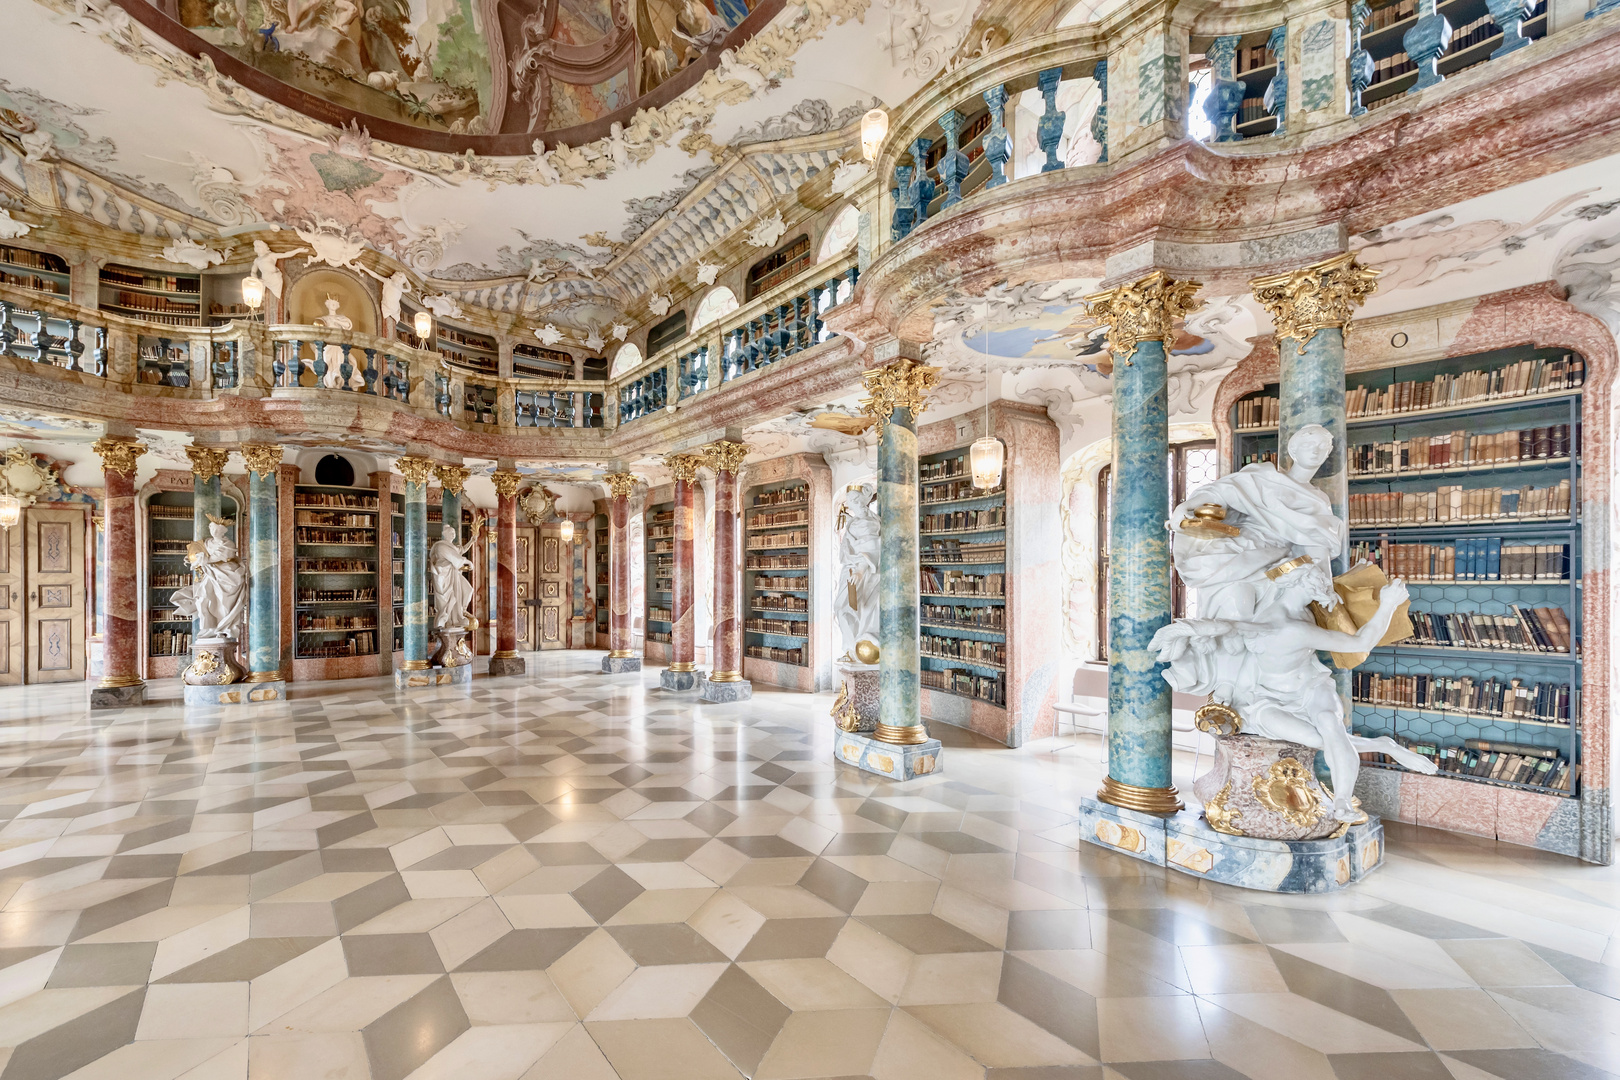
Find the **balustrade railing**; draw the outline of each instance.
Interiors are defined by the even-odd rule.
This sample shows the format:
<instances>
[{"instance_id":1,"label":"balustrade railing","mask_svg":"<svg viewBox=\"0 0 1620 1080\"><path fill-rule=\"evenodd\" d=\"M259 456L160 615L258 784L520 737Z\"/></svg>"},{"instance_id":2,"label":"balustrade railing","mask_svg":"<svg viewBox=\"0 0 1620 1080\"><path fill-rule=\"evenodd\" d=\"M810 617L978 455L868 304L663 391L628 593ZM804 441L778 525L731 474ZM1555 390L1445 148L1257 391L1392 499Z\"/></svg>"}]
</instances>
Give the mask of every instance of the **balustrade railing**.
<instances>
[{"instance_id":1,"label":"balustrade railing","mask_svg":"<svg viewBox=\"0 0 1620 1080\"><path fill-rule=\"evenodd\" d=\"M105 377L107 373L107 332L104 326L90 325L77 318L60 316L0 299L0 356L11 356L37 363L46 363L69 370Z\"/></svg>"},{"instance_id":2,"label":"balustrade railing","mask_svg":"<svg viewBox=\"0 0 1620 1080\"><path fill-rule=\"evenodd\" d=\"M664 408L668 404L667 385L667 368L659 367L620 387L619 394L619 423L623 424L652 414Z\"/></svg>"},{"instance_id":3,"label":"balustrade railing","mask_svg":"<svg viewBox=\"0 0 1620 1080\"><path fill-rule=\"evenodd\" d=\"M387 340L339 334L322 327L271 328L273 385L277 387L300 387L347 391L410 403L410 359L379 347Z\"/></svg>"}]
</instances>

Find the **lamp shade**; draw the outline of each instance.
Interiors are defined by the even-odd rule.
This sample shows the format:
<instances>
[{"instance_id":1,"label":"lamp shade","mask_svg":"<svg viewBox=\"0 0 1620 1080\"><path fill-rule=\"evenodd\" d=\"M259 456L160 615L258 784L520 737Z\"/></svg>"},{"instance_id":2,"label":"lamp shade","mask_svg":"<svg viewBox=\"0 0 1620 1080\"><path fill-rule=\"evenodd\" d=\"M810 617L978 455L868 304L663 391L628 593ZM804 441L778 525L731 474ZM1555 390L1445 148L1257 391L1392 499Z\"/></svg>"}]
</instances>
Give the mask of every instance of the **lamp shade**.
<instances>
[{"instance_id":1,"label":"lamp shade","mask_svg":"<svg viewBox=\"0 0 1620 1080\"><path fill-rule=\"evenodd\" d=\"M413 321L415 336L424 341L431 335L433 322L431 313L424 310L415 313Z\"/></svg>"},{"instance_id":2,"label":"lamp shade","mask_svg":"<svg viewBox=\"0 0 1620 1080\"><path fill-rule=\"evenodd\" d=\"M1003 443L997 438L986 436L974 441L970 448L970 463L974 487L981 489L994 489L1002 483L1005 450Z\"/></svg>"},{"instance_id":3,"label":"lamp shade","mask_svg":"<svg viewBox=\"0 0 1620 1080\"><path fill-rule=\"evenodd\" d=\"M888 130L889 118L883 109L872 109L865 114L861 123L861 138L864 157L869 161L875 161Z\"/></svg>"},{"instance_id":4,"label":"lamp shade","mask_svg":"<svg viewBox=\"0 0 1620 1080\"><path fill-rule=\"evenodd\" d=\"M244 304L251 310L256 311L262 306L265 293L265 282L257 276L249 275L242 279L242 295Z\"/></svg>"},{"instance_id":5,"label":"lamp shade","mask_svg":"<svg viewBox=\"0 0 1620 1080\"><path fill-rule=\"evenodd\" d=\"M561 538L564 544L568 544L573 542L575 529L574 522L570 519L564 518L561 523Z\"/></svg>"},{"instance_id":6,"label":"lamp shade","mask_svg":"<svg viewBox=\"0 0 1620 1080\"><path fill-rule=\"evenodd\" d=\"M0 527L8 530L19 522L20 518L21 504L19 499L13 495L0 495Z\"/></svg>"}]
</instances>

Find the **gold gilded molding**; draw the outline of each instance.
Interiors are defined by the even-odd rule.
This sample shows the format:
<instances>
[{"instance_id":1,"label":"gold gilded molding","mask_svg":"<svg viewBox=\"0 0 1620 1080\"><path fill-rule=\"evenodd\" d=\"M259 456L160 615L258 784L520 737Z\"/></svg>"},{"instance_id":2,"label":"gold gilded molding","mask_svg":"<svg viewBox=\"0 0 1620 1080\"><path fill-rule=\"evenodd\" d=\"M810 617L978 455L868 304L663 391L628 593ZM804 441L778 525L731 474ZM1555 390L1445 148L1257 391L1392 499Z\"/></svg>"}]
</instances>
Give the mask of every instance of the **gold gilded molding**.
<instances>
[{"instance_id":1,"label":"gold gilded molding","mask_svg":"<svg viewBox=\"0 0 1620 1080\"><path fill-rule=\"evenodd\" d=\"M880 439L895 408L906 408L914 420L922 410L925 398L938 384L940 369L903 357L887 365L862 372L862 380L869 396L861 400L862 412L875 419Z\"/></svg>"},{"instance_id":2,"label":"gold gilded molding","mask_svg":"<svg viewBox=\"0 0 1620 1080\"><path fill-rule=\"evenodd\" d=\"M1162 341L1168 352L1176 334L1175 323L1203 305L1194 295L1202 286L1202 282L1174 280L1161 271L1154 271L1139 280L1086 296L1087 314L1108 327L1107 339L1110 352L1116 359L1129 364L1129 358L1142 341Z\"/></svg>"},{"instance_id":3,"label":"gold gilded molding","mask_svg":"<svg viewBox=\"0 0 1620 1080\"><path fill-rule=\"evenodd\" d=\"M1207 822L1216 831L1232 835L1244 835L1238 823L1242 814L1234 808L1228 806L1227 801L1232 795L1232 785L1229 780L1205 806L1204 815Z\"/></svg>"},{"instance_id":4,"label":"gold gilded molding","mask_svg":"<svg viewBox=\"0 0 1620 1080\"><path fill-rule=\"evenodd\" d=\"M274 478L282 462L283 453L280 444L261 444L249 443L242 445L239 449L249 470L263 479Z\"/></svg>"},{"instance_id":5,"label":"gold gilded molding","mask_svg":"<svg viewBox=\"0 0 1620 1080\"><path fill-rule=\"evenodd\" d=\"M1234 736L1241 732L1241 717L1236 710L1227 704L1215 702L1212 694L1210 700L1194 712L1194 724L1198 730L1217 736Z\"/></svg>"},{"instance_id":6,"label":"gold gilded molding","mask_svg":"<svg viewBox=\"0 0 1620 1080\"><path fill-rule=\"evenodd\" d=\"M604 480L608 487L613 498L628 498L632 492L638 479L633 473L613 473L605 476Z\"/></svg>"},{"instance_id":7,"label":"gold gilded molding","mask_svg":"<svg viewBox=\"0 0 1620 1080\"><path fill-rule=\"evenodd\" d=\"M1175 787L1156 788L1144 787L1122 783L1105 774L1103 785L1096 797L1101 801L1127 809L1146 813L1161 814L1174 813L1182 809L1182 803Z\"/></svg>"},{"instance_id":8,"label":"gold gilded molding","mask_svg":"<svg viewBox=\"0 0 1620 1080\"><path fill-rule=\"evenodd\" d=\"M1347 253L1298 270L1255 278L1250 283L1254 297L1271 313L1277 338L1295 338L1299 355L1319 329L1340 328L1347 339L1351 328L1353 309L1362 305L1376 289L1379 270L1358 264L1354 253Z\"/></svg>"},{"instance_id":9,"label":"gold gilded molding","mask_svg":"<svg viewBox=\"0 0 1620 1080\"><path fill-rule=\"evenodd\" d=\"M426 484L435 474L435 463L427 458L414 455L407 455L397 459L395 464L397 469L408 483Z\"/></svg>"},{"instance_id":10,"label":"gold gilded molding","mask_svg":"<svg viewBox=\"0 0 1620 1080\"><path fill-rule=\"evenodd\" d=\"M504 469L498 469L492 474L491 479L499 497L503 499L510 499L516 496L517 492L523 481L522 475L514 470Z\"/></svg>"},{"instance_id":11,"label":"gold gilded molding","mask_svg":"<svg viewBox=\"0 0 1620 1080\"><path fill-rule=\"evenodd\" d=\"M707 462L706 456L702 454L684 453L674 453L665 456L664 461L676 481L690 483L696 479L697 470Z\"/></svg>"},{"instance_id":12,"label":"gold gilded molding","mask_svg":"<svg viewBox=\"0 0 1620 1080\"><path fill-rule=\"evenodd\" d=\"M125 475L132 476L136 470L136 459L147 451L147 447L134 439L121 439L103 436L91 448L102 460L104 472L115 472Z\"/></svg>"},{"instance_id":13,"label":"gold gilded molding","mask_svg":"<svg viewBox=\"0 0 1620 1080\"><path fill-rule=\"evenodd\" d=\"M912 725L889 725L879 721L872 737L876 741L892 745L920 745L930 740L926 727L922 722Z\"/></svg>"},{"instance_id":14,"label":"gold gilded molding","mask_svg":"<svg viewBox=\"0 0 1620 1080\"><path fill-rule=\"evenodd\" d=\"M729 472L735 475L741 468L750 448L746 443L726 440L722 440L705 446L704 451L707 464L718 472Z\"/></svg>"},{"instance_id":15,"label":"gold gilded molding","mask_svg":"<svg viewBox=\"0 0 1620 1080\"><path fill-rule=\"evenodd\" d=\"M1311 786L1314 777L1296 759L1280 758L1272 763L1266 774L1255 777L1252 785L1257 799L1266 809L1281 815L1291 824L1300 827L1312 827L1322 818L1323 808L1321 800Z\"/></svg>"},{"instance_id":16,"label":"gold gilded molding","mask_svg":"<svg viewBox=\"0 0 1620 1080\"><path fill-rule=\"evenodd\" d=\"M435 462L434 471L440 482L442 488L446 493L459 496L463 493L464 485L471 471L469 467L442 462Z\"/></svg>"},{"instance_id":17,"label":"gold gilded molding","mask_svg":"<svg viewBox=\"0 0 1620 1080\"><path fill-rule=\"evenodd\" d=\"M229 455L229 449L191 445L184 448L191 463L193 475L199 480L206 481L221 475Z\"/></svg>"}]
</instances>

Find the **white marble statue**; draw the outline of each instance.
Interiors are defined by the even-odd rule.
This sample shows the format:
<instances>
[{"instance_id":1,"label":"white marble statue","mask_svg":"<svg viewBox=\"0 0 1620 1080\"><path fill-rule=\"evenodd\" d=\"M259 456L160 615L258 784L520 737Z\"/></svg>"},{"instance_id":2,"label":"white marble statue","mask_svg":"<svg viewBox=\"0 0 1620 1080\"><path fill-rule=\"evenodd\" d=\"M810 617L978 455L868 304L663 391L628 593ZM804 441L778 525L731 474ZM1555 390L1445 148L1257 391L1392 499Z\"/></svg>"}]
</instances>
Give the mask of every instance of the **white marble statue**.
<instances>
[{"instance_id":1,"label":"white marble statue","mask_svg":"<svg viewBox=\"0 0 1620 1080\"><path fill-rule=\"evenodd\" d=\"M302 254L307 254L310 249L300 248L285 252L275 252L262 240L254 240L255 259L252 265L252 274L264 282L266 291L278 299L282 297L284 285L284 277L278 263L289 258Z\"/></svg>"},{"instance_id":2,"label":"white marble statue","mask_svg":"<svg viewBox=\"0 0 1620 1080\"><path fill-rule=\"evenodd\" d=\"M863 640L877 645L880 613L879 559L880 525L877 510L877 492L872 484L853 485L846 493L840 516L839 575L834 599L836 623L847 659L856 660L858 647Z\"/></svg>"},{"instance_id":3,"label":"white marble statue","mask_svg":"<svg viewBox=\"0 0 1620 1080\"><path fill-rule=\"evenodd\" d=\"M1358 821L1362 813L1351 804L1361 752L1383 752L1414 771L1435 772L1433 763L1388 738L1369 739L1350 734L1333 672L1318 659L1318 651L1366 653L1379 643L1408 590L1399 579L1382 588L1378 612L1353 634L1318 627L1309 607L1314 600L1330 611L1338 605L1329 562L1344 549L1345 525L1333 512L1327 496L1308 482L1331 451L1331 435L1317 424L1296 432L1287 447L1294 464L1286 473L1270 463L1255 463L1197 489L1172 515L1176 567L1186 585L1198 590L1200 618L1179 620L1157 633L1151 645L1168 668L1163 677L1179 692L1212 696L1240 714L1243 734L1298 743L1322 751L1332 776L1336 820ZM1221 524L1238 529L1237 536L1216 536L1188 522L1199 520L1194 510L1213 505L1225 509Z\"/></svg>"},{"instance_id":4,"label":"white marble statue","mask_svg":"<svg viewBox=\"0 0 1620 1080\"><path fill-rule=\"evenodd\" d=\"M324 385L329 388L345 388L341 368L343 357L342 349L337 344L326 344L323 349L323 358L327 366ZM353 323L350 318L340 313L340 301L328 294L325 299L326 314L315 319L316 324L324 327L346 331L352 331ZM359 377L358 365L350 364L355 370L351 371L350 379L351 383Z\"/></svg>"},{"instance_id":5,"label":"white marble statue","mask_svg":"<svg viewBox=\"0 0 1620 1080\"><path fill-rule=\"evenodd\" d=\"M429 555L435 610L435 625L439 630L464 628L473 596L473 585L462 571L471 570L473 563L465 556L476 541L479 529L474 528L465 544L456 544L456 530L449 525L442 530L441 539L430 546Z\"/></svg>"},{"instance_id":6,"label":"white marble statue","mask_svg":"<svg viewBox=\"0 0 1620 1080\"><path fill-rule=\"evenodd\" d=\"M171 598L178 615L198 621L197 644L237 640L247 605L246 573L238 557L237 545L228 536L229 523L210 514L209 539L189 544L187 558L193 574L192 583L176 590Z\"/></svg>"},{"instance_id":7,"label":"white marble statue","mask_svg":"<svg viewBox=\"0 0 1620 1080\"><path fill-rule=\"evenodd\" d=\"M384 317L398 323L401 317L401 303L404 295L409 289L409 276L403 271L398 271L387 277L362 265L361 269L378 281L380 286L380 308Z\"/></svg>"}]
</instances>

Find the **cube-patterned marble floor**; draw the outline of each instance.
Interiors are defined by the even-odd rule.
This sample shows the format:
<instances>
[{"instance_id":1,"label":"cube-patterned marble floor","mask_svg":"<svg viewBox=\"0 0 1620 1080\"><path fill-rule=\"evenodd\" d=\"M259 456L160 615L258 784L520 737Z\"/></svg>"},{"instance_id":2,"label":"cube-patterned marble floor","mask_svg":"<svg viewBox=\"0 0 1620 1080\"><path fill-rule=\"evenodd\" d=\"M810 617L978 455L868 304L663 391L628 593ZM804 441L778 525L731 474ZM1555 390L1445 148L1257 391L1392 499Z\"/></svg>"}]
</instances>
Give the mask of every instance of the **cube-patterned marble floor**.
<instances>
[{"instance_id":1,"label":"cube-patterned marble floor","mask_svg":"<svg viewBox=\"0 0 1620 1080\"><path fill-rule=\"evenodd\" d=\"M1620 875L1537 852L1389 825L1389 864L1349 894L1286 898L1209 885L1077 842L1074 807L1099 782L1096 739L1071 737L1009 752L948 728L945 773L896 786L831 762L830 698L760 692L749 702L709 707L657 690L657 670L604 677L598 653L531 654L528 674L405 700L382 680L294 685L287 705L188 716L175 704L89 716L82 687L0 690L0 1080L613 1080L719 1080L738 1077L918 1080L1593 1080L1620 1074Z\"/></svg>"}]
</instances>

